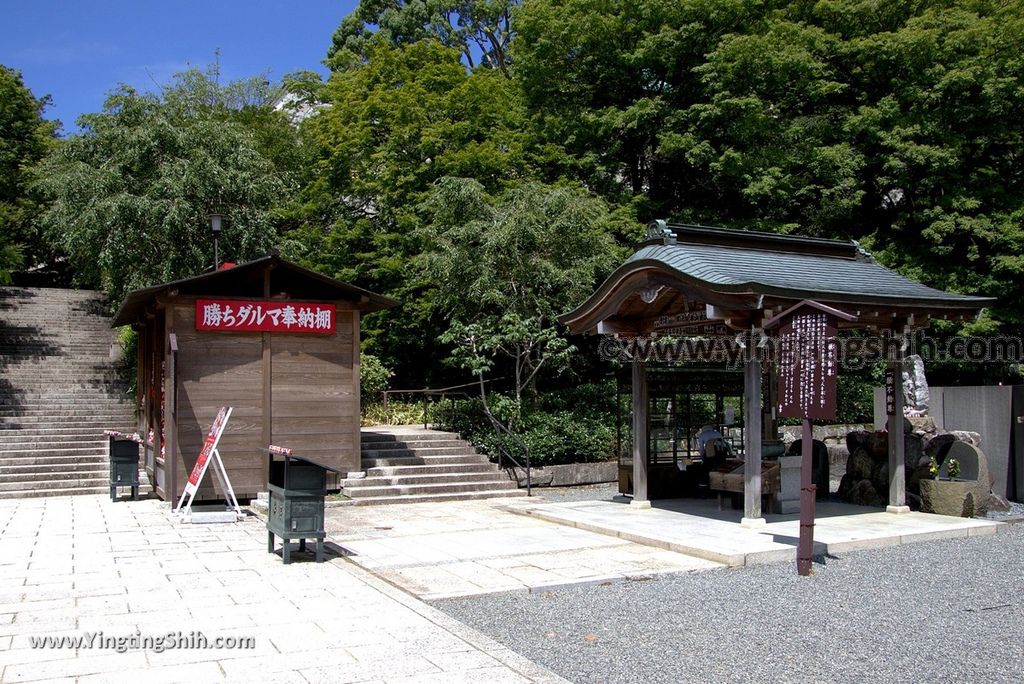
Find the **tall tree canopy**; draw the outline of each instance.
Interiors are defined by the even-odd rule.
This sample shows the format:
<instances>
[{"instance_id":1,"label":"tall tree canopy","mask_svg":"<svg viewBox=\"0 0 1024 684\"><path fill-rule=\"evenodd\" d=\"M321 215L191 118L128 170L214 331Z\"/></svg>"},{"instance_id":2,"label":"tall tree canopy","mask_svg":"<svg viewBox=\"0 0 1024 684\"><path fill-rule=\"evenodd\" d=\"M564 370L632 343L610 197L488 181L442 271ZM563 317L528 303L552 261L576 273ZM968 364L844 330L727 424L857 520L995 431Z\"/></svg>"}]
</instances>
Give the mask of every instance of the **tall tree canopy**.
<instances>
[{"instance_id":1,"label":"tall tree canopy","mask_svg":"<svg viewBox=\"0 0 1024 684\"><path fill-rule=\"evenodd\" d=\"M11 269L28 262L33 266L44 253L40 251L41 241L36 232L36 219L42 204L31 186L31 167L39 161L55 143L56 123L43 119L43 113L48 101L48 97L36 98L25 85L19 72L0 64L0 283L9 282Z\"/></svg>"},{"instance_id":2,"label":"tall tree canopy","mask_svg":"<svg viewBox=\"0 0 1024 684\"><path fill-rule=\"evenodd\" d=\"M541 139L563 143L577 161L579 178L614 201L636 201L644 220L657 217L862 240L889 265L937 287L1000 296L998 319L1023 323L1024 184L1024 132L1018 124L1024 112L1024 5L991 0L822 0L818 2L776 0L527 0L515 17L514 65Z\"/></svg>"},{"instance_id":3,"label":"tall tree canopy","mask_svg":"<svg viewBox=\"0 0 1024 684\"><path fill-rule=\"evenodd\" d=\"M403 301L403 330L369 319L364 330L368 349L380 353L386 362L412 374L416 382L424 382L425 365L418 359L436 343L438 322L430 322L429 284L419 283L408 263L425 248L415 232L422 222L421 204L435 181L446 176L475 178L487 191L496 191L530 177L535 154L528 136L524 111L514 83L492 70L467 71L456 51L431 38L398 47L378 36L366 46L367 61L357 67L333 73L321 96L327 106L303 124L304 141L316 160L312 168L314 179L303 191L294 218L303 225L289 234L287 253L307 265L344 280L353 281Z\"/></svg>"},{"instance_id":4,"label":"tall tree canopy","mask_svg":"<svg viewBox=\"0 0 1024 684\"><path fill-rule=\"evenodd\" d=\"M275 241L273 209L286 200L290 175L281 166L291 157L281 136L293 135L284 113L269 111L273 100L262 78L220 87L213 76L194 70L178 75L161 96L142 94L123 86L106 100L103 112L84 116L78 121L84 132L70 138L44 160L38 170L39 185L52 201L43 218L49 235L73 259L78 283L104 287L116 303L129 290L195 274L212 266L213 255L208 216L213 211L225 215L226 225L221 237L221 255L228 260L246 260L263 254Z\"/></svg>"},{"instance_id":5,"label":"tall tree canopy","mask_svg":"<svg viewBox=\"0 0 1024 684\"><path fill-rule=\"evenodd\" d=\"M432 38L449 48L455 48L470 69L480 66L496 69L508 75L508 47L512 37L511 16L513 8L519 5L520 0L361 0L355 10L343 20L335 32L328 54L328 63L337 69L352 65L353 60L370 60L369 46L376 37L395 45L405 45Z\"/></svg>"}]
</instances>

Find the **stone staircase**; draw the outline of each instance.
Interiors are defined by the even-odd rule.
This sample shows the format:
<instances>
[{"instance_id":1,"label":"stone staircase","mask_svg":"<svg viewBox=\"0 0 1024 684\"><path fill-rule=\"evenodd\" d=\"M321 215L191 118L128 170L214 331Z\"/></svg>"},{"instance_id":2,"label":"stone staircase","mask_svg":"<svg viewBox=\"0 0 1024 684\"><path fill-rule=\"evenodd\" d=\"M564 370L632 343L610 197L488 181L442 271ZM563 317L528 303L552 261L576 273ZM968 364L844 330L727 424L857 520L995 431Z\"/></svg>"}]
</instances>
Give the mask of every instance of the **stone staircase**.
<instances>
[{"instance_id":1,"label":"stone staircase","mask_svg":"<svg viewBox=\"0 0 1024 684\"><path fill-rule=\"evenodd\" d=\"M362 464L366 477L341 479L342 492L356 504L379 504L444 501L523 496L526 492L517 488L517 484L456 433L435 431L409 426L379 426L362 429Z\"/></svg>"},{"instance_id":2,"label":"stone staircase","mask_svg":"<svg viewBox=\"0 0 1024 684\"><path fill-rule=\"evenodd\" d=\"M109 493L107 440L102 434L104 429L134 431L133 406L119 373L121 350L110 324L107 302L101 293L63 289L2 287L0 291L0 499L58 495Z\"/></svg>"}]
</instances>

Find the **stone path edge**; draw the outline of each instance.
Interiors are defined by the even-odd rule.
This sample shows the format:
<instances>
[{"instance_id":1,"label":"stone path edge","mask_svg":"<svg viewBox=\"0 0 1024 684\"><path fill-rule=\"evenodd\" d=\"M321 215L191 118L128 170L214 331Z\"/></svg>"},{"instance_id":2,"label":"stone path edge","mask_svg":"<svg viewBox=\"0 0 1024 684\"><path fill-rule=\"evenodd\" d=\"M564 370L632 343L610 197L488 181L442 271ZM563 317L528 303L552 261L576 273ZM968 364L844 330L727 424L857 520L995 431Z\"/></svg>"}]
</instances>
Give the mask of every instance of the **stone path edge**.
<instances>
[{"instance_id":1,"label":"stone path edge","mask_svg":"<svg viewBox=\"0 0 1024 684\"><path fill-rule=\"evenodd\" d=\"M389 598L406 607L452 634L476 649L483 652L536 684L573 684L549 670L518 654L489 637L431 606L405 591L344 558L346 565L345 570Z\"/></svg>"},{"instance_id":2,"label":"stone path edge","mask_svg":"<svg viewBox=\"0 0 1024 684\"><path fill-rule=\"evenodd\" d=\"M622 539L636 543L689 555L735 567L795 561L796 557L796 545L791 549L732 554L717 552L706 548L669 542L665 540L638 534L620 531L603 525L570 520L533 508L511 505L498 507L506 511ZM825 543L815 541L815 554L831 554L901 545L938 539L948 539L997 534L1007 528L1005 523L989 520L989 524L935 532L914 533L884 538Z\"/></svg>"}]
</instances>

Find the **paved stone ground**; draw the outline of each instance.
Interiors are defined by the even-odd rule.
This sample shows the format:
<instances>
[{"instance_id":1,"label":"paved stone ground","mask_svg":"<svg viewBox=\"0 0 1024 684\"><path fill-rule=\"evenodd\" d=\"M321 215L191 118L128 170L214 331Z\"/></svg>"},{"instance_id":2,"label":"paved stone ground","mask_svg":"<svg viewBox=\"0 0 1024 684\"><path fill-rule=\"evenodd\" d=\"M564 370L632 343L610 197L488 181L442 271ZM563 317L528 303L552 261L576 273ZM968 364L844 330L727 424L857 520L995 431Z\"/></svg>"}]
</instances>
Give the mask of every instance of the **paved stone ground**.
<instances>
[{"instance_id":1,"label":"paved stone ground","mask_svg":"<svg viewBox=\"0 0 1024 684\"><path fill-rule=\"evenodd\" d=\"M689 572L723 567L719 563L606 535L511 513L501 508L528 501L522 498L456 502L330 508L328 514L327 530L330 538L345 550L350 560L425 600L516 590L545 591L571 584L591 584L620 581L666 573ZM538 503L566 498L558 493L541 494L530 501ZM605 490L595 489L598 496Z\"/></svg>"},{"instance_id":2,"label":"paved stone ground","mask_svg":"<svg viewBox=\"0 0 1024 684\"><path fill-rule=\"evenodd\" d=\"M212 682L455 682L563 682L551 673L336 556L325 563L301 562L302 554L288 567L266 551L266 529L257 518L221 525L183 525L174 520L166 505L154 500L112 503L104 496L83 496L0 501L0 682ZM110 648L31 648L31 637L84 637L102 631L102 639L201 633L212 643L217 637L255 638L254 650L129 650L121 654Z\"/></svg>"}]
</instances>

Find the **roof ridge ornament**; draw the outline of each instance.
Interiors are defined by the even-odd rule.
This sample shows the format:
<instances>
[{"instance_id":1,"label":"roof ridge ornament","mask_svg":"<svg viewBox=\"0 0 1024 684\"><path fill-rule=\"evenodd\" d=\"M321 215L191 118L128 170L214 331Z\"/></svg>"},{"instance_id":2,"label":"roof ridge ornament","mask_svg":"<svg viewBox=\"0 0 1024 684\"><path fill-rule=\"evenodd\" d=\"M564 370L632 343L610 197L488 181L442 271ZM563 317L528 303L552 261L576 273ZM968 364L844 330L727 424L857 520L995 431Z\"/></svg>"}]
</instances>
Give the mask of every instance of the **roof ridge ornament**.
<instances>
[{"instance_id":1,"label":"roof ridge ornament","mask_svg":"<svg viewBox=\"0 0 1024 684\"><path fill-rule=\"evenodd\" d=\"M671 243L675 243L677 237L676 233L669 228L666 220L655 220L648 224L647 229L647 240L657 240L661 239Z\"/></svg>"},{"instance_id":2,"label":"roof ridge ornament","mask_svg":"<svg viewBox=\"0 0 1024 684\"><path fill-rule=\"evenodd\" d=\"M872 263L875 263L873 256L869 251L862 246L858 240L851 240L851 242L854 246L856 250L856 260Z\"/></svg>"}]
</instances>

